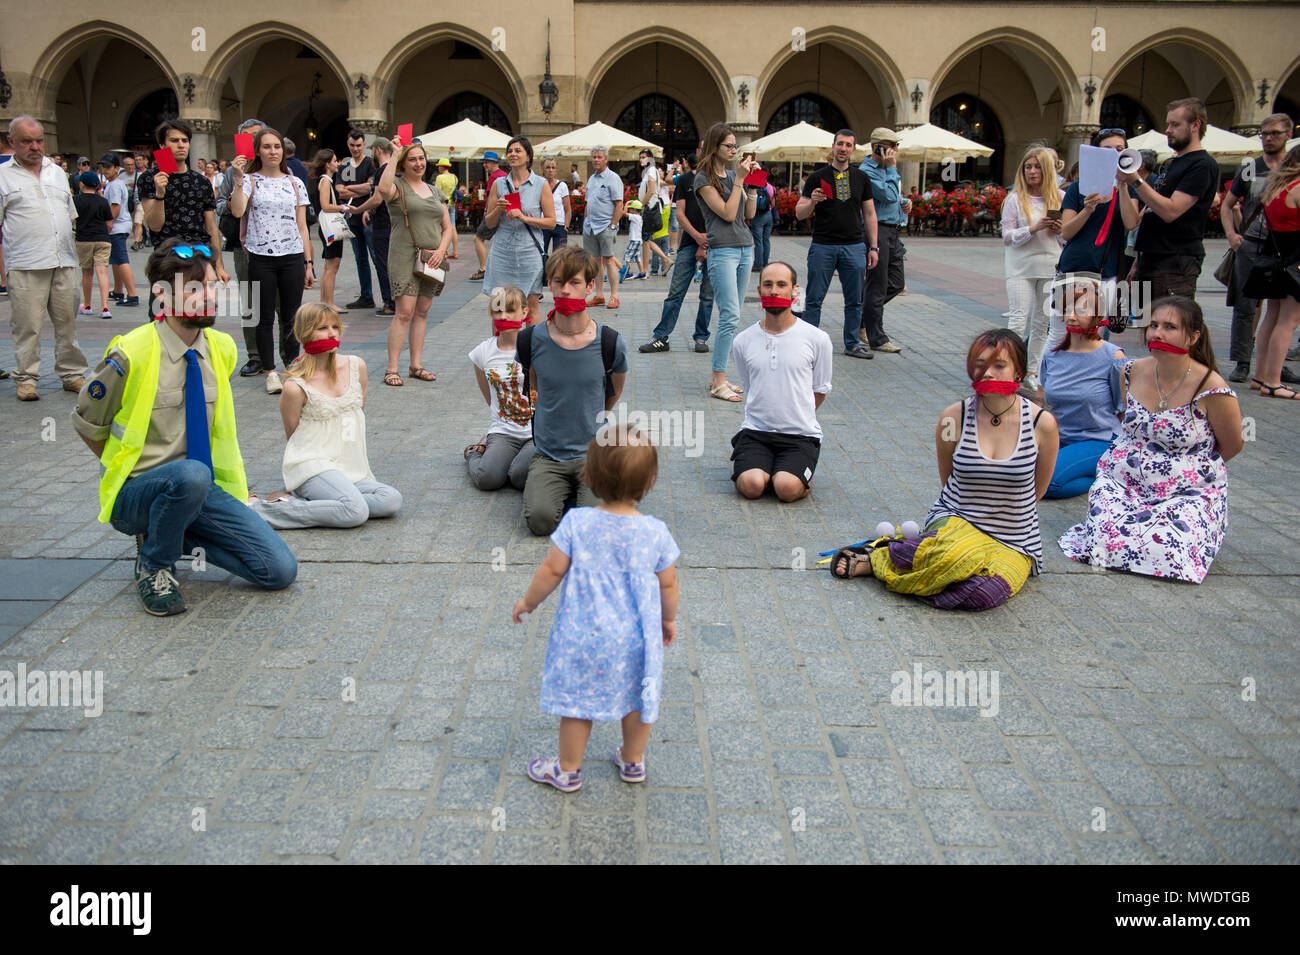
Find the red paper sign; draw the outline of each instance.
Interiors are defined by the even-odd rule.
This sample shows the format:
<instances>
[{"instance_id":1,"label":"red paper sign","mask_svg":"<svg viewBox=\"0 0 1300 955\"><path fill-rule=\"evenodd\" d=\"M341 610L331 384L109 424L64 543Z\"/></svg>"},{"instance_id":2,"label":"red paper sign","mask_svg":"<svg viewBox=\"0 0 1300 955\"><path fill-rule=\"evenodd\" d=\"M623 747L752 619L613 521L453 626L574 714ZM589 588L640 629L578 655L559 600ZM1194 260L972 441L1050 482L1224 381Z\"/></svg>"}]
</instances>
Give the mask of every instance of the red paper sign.
<instances>
[{"instance_id":1,"label":"red paper sign","mask_svg":"<svg viewBox=\"0 0 1300 955\"><path fill-rule=\"evenodd\" d=\"M828 198L835 198L835 192L833 187L829 182L824 179L822 179L820 183L820 187L824 195Z\"/></svg>"},{"instance_id":2,"label":"red paper sign","mask_svg":"<svg viewBox=\"0 0 1300 955\"><path fill-rule=\"evenodd\" d=\"M399 125L397 133L401 145L406 146L411 144L413 139L413 123L407 123Z\"/></svg>"},{"instance_id":3,"label":"red paper sign","mask_svg":"<svg viewBox=\"0 0 1300 955\"><path fill-rule=\"evenodd\" d=\"M522 212L521 199L519 193L515 192L511 192L506 194L504 198L507 206L512 209L520 209Z\"/></svg>"},{"instance_id":4,"label":"red paper sign","mask_svg":"<svg viewBox=\"0 0 1300 955\"><path fill-rule=\"evenodd\" d=\"M767 186L768 174L766 170L753 170L742 183L747 186L753 186L762 188Z\"/></svg>"},{"instance_id":5,"label":"red paper sign","mask_svg":"<svg viewBox=\"0 0 1300 955\"><path fill-rule=\"evenodd\" d=\"M254 138L253 134L239 133L234 134L236 156L242 156L251 161L254 157Z\"/></svg>"},{"instance_id":6,"label":"red paper sign","mask_svg":"<svg viewBox=\"0 0 1300 955\"><path fill-rule=\"evenodd\" d=\"M174 156L170 148L162 148L154 151L153 154L156 164L160 172L170 175L178 172L178 166Z\"/></svg>"}]
</instances>

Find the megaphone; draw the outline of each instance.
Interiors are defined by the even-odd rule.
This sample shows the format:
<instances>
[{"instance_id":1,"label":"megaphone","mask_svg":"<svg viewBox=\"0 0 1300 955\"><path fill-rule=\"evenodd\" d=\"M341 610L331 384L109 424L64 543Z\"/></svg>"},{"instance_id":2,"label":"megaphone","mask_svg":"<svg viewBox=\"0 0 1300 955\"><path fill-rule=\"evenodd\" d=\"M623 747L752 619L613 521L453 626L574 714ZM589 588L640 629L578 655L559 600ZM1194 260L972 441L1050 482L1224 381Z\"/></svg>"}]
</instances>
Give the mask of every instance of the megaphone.
<instances>
[{"instance_id":1,"label":"megaphone","mask_svg":"<svg viewBox=\"0 0 1300 955\"><path fill-rule=\"evenodd\" d=\"M1118 164L1118 168L1121 173L1130 174L1138 172L1142 166L1142 157L1139 150L1132 148L1125 148L1119 155Z\"/></svg>"}]
</instances>

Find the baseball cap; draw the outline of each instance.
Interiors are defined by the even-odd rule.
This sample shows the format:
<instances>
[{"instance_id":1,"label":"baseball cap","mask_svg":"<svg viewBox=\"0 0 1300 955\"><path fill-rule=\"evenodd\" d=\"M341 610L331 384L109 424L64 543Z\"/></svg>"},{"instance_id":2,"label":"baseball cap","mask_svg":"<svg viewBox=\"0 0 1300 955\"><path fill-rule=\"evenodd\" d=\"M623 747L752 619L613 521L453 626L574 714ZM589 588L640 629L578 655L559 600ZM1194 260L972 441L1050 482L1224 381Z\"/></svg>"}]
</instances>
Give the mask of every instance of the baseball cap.
<instances>
[{"instance_id":1,"label":"baseball cap","mask_svg":"<svg viewBox=\"0 0 1300 955\"><path fill-rule=\"evenodd\" d=\"M485 151L483 158L484 161L494 161L499 163L499 155L494 151Z\"/></svg>"},{"instance_id":2,"label":"baseball cap","mask_svg":"<svg viewBox=\"0 0 1300 955\"><path fill-rule=\"evenodd\" d=\"M97 189L100 187L101 183L98 175L91 171L86 171L77 175L77 180L82 185Z\"/></svg>"},{"instance_id":3,"label":"baseball cap","mask_svg":"<svg viewBox=\"0 0 1300 955\"><path fill-rule=\"evenodd\" d=\"M78 164L85 164L89 165L90 161L88 157L84 156L80 156L78 159Z\"/></svg>"},{"instance_id":4,"label":"baseball cap","mask_svg":"<svg viewBox=\"0 0 1300 955\"><path fill-rule=\"evenodd\" d=\"M642 203L638 200L633 200L628 203L628 208L632 210L639 210L643 208Z\"/></svg>"},{"instance_id":5,"label":"baseball cap","mask_svg":"<svg viewBox=\"0 0 1300 955\"><path fill-rule=\"evenodd\" d=\"M104 154L99 161L97 165L113 167L120 166L120 162L119 157L114 153L110 152Z\"/></svg>"},{"instance_id":6,"label":"baseball cap","mask_svg":"<svg viewBox=\"0 0 1300 955\"><path fill-rule=\"evenodd\" d=\"M894 144L898 144L901 140L899 134L886 127L875 127L870 134L870 142L874 143L881 142Z\"/></svg>"}]
</instances>

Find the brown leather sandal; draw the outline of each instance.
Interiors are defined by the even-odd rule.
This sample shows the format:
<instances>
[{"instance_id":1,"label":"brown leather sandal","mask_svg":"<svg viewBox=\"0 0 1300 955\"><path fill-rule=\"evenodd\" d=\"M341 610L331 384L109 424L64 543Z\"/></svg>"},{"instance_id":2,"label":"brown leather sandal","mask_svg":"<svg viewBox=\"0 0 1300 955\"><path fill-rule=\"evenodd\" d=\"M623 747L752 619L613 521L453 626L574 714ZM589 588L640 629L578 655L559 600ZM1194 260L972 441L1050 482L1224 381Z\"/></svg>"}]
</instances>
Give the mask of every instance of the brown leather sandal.
<instances>
[{"instance_id":1,"label":"brown leather sandal","mask_svg":"<svg viewBox=\"0 0 1300 955\"><path fill-rule=\"evenodd\" d=\"M436 375L423 368L408 367L408 375L413 378L423 381L436 381Z\"/></svg>"},{"instance_id":2,"label":"brown leather sandal","mask_svg":"<svg viewBox=\"0 0 1300 955\"><path fill-rule=\"evenodd\" d=\"M402 386L404 383L402 379L396 371L388 371L384 374L383 383L390 386Z\"/></svg>"}]
</instances>

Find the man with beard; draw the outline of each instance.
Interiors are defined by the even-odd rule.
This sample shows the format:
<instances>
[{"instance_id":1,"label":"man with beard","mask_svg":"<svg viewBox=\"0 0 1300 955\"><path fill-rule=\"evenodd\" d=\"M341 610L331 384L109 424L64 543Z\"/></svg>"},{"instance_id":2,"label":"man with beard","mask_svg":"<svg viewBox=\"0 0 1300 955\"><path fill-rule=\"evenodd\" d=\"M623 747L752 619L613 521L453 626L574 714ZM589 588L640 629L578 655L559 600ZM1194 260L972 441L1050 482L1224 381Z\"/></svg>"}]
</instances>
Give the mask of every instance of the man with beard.
<instances>
[{"instance_id":1,"label":"man with beard","mask_svg":"<svg viewBox=\"0 0 1300 955\"><path fill-rule=\"evenodd\" d=\"M137 538L135 577L146 612L156 616L179 614L186 609L172 567L179 558L193 557L192 569L202 573L210 563L271 591L289 586L297 576L297 562L282 540L246 504L248 492L236 431L230 380L238 359L233 338L212 328L216 312L216 278L210 249L170 238L152 253L145 271L163 316L112 340L103 359L81 391L72 418L75 429L102 464L99 520Z\"/></svg>"},{"instance_id":2,"label":"man with beard","mask_svg":"<svg viewBox=\"0 0 1300 955\"><path fill-rule=\"evenodd\" d=\"M1249 377L1256 327L1259 315L1259 302L1244 295L1241 291L1262 248L1267 234L1259 200L1264 191L1269 174L1281 164L1287 152L1286 145L1293 131L1293 122L1286 113L1275 113L1262 120L1260 131L1263 154L1240 168L1221 204L1220 217L1229 245L1236 250L1235 265L1236 295L1233 307L1230 357L1237 364L1229 377L1232 382L1245 382ZM1283 367L1282 383L1300 383L1300 378Z\"/></svg>"},{"instance_id":3,"label":"man with beard","mask_svg":"<svg viewBox=\"0 0 1300 955\"><path fill-rule=\"evenodd\" d=\"M831 390L833 347L828 333L795 317L790 308L798 289L795 268L783 262L770 262L760 275L759 290L764 313L761 321L736 335L731 350L746 397L742 427L732 440L733 479L740 494L751 500L762 496L770 484L780 501L791 502L807 496L819 455L822 431L815 413Z\"/></svg>"},{"instance_id":4,"label":"man with beard","mask_svg":"<svg viewBox=\"0 0 1300 955\"><path fill-rule=\"evenodd\" d=\"M1118 178L1133 185L1138 199L1148 207L1141 218L1135 247L1138 253L1137 276L1139 281L1150 283L1149 294L1142 300L1149 302L1170 295L1181 295L1193 299L1204 256L1203 238L1219 179L1217 162L1200 146L1208 122L1206 108L1198 98L1173 100L1167 107L1166 136L1175 156L1154 184L1148 183L1136 172Z\"/></svg>"}]
</instances>

